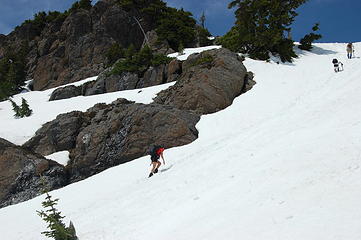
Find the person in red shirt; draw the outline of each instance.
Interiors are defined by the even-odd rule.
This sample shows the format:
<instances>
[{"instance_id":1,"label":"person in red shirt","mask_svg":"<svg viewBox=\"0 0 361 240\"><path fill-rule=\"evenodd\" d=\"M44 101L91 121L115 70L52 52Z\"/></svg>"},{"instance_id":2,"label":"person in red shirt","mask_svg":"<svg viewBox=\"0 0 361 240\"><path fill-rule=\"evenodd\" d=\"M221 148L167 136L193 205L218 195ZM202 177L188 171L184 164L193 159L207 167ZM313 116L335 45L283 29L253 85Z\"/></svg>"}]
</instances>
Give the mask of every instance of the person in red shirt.
<instances>
[{"instance_id":1,"label":"person in red shirt","mask_svg":"<svg viewBox=\"0 0 361 240\"><path fill-rule=\"evenodd\" d=\"M153 176L153 174L157 173L159 168L161 164L161 161L160 163L159 158L162 158L163 162L164 165L165 163L165 162L164 158L163 153L165 149L161 146L154 146L152 151L151 152L151 161L152 169L149 175L149 177Z\"/></svg>"}]
</instances>

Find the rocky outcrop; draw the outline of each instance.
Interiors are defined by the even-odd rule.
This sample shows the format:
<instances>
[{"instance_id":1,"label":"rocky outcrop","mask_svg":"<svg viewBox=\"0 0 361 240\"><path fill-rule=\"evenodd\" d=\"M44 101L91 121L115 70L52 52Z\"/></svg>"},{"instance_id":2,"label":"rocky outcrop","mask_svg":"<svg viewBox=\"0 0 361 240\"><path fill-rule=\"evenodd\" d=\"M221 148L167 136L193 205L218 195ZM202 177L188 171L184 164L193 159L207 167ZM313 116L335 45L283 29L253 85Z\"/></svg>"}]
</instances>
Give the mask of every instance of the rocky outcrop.
<instances>
[{"instance_id":1,"label":"rocky outcrop","mask_svg":"<svg viewBox=\"0 0 361 240\"><path fill-rule=\"evenodd\" d=\"M169 82L176 81L180 77L182 70L182 66L181 61L174 59L167 65L163 64L155 67L149 67L149 69L145 71L143 77L139 77L137 73L126 72L119 74L111 74L111 67L102 72L95 81L88 82L80 86L72 86L74 85L58 88L52 92L49 102L50 101L69 98L82 95L87 96L106 93L124 90L128 90L147 87L158 85Z\"/></svg>"},{"instance_id":2,"label":"rocky outcrop","mask_svg":"<svg viewBox=\"0 0 361 240\"><path fill-rule=\"evenodd\" d=\"M151 30L146 33L146 38L144 39L143 46L147 45L155 52L159 54L162 54L167 55L175 52L169 45L166 40L160 41L157 34L155 30Z\"/></svg>"},{"instance_id":3,"label":"rocky outcrop","mask_svg":"<svg viewBox=\"0 0 361 240\"><path fill-rule=\"evenodd\" d=\"M139 104L135 104L124 99L120 99L109 106L103 105L97 105L86 113L94 116L87 126L81 130L76 140L76 147L71 151L71 155L70 171L71 181L77 181L99 172L112 166L127 162L148 154L148 147L155 143L164 145L167 148L183 145L194 141L198 135L195 125L199 119L198 115L186 111L182 111L173 108L153 104L149 105Z\"/></svg>"},{"instance_id":4,"label":"rocky outcrop","mask_svg":"<svg viewBox=\"0 0 361 240\"><path fill-rule=\"evenodd\" d=\"M45 184L49 191L66 185L67 183L67 175L64 167L53 161L45 158L39 155L24 149L9 142L1 138L0 139L0 208L30 199L42 193Z\"/></svg>"},{"instance_id":5,"label":"rocky outcrop","mask_svg":"<svg viewBox=\"0 0 361 240\"><path fill-rule=\"evenodd\" d=\"M74 111L72 112L58 115L56 119L43 125L35 134L35 136L25 143L23 146L25 148L33 151L44 156L49 155L55 152L72 149L75 145L75 140L82 126L83 122L83 113L78 111Z\"/></svg>"},{"instance_id":6,"label":"rocky outcrop","mask_svg":"<svg viewBox=\"0 0 361 240\"><path fill-rule=\"evenodd\" d=\"M123 99L119 99L110 105L102 104L98 104L91 108L86 113L78 112L73 112L66 114L59 115L56 119L44 125L41 129L37 131L34 137L23 146L45 155L55 152L65 150L70 150L70 161L67 167L68 169L71 182L80 180L102 171L110 167L127 162L148 154L148 147L155 143L164 145L167 148L187 144L195 140L198 136L198 132L195 126L201 117L194 113L177 109L170 106L164 106L156 104L139 104Z\"/></svg>"},{"instance_id":7,"label":"rocky outcrop","mask_svg":"<svg viewBox=\"0 0 361 240\"><path fill-rule=\"evenodd\" d=\"M46 24L39 35L39 27L31 23L25 23L18 27L6 37L0 36L0 55L9 46L15 48L19 48L26 40L29 44L30 51L27 56L28 79L34 79L34 90L40 90L47 89L84 79L88 77L95 76L102 72L105 68L107 50L115 43L125 47L134 44L137 48L141 47L144 39L144 35L136 23L131 14L123 10L115 0L110 1L100 0L90 10L80 9L73 11L65 18L58 18ZM154 27L154 23L141 22L145 31L149 31Z\"/></svg>"},{"instance_id":8,"label":"rocky outcrop","mask_svg":"<svg viewBox=\"0 0 361 240\"><path fill-rule=\"evenodd\" d=\"M249 79L253 76L248 72L242 63L241 57L227 49L222 48L220 49L215 49L191 55L182 65L182 74L178 79L175 85L167 89L160 92L154 100L155 103L173 106L179 109L192 110L200 114L204 114L213 113L223 109L230 105L235 97L239 95L247 89L250 89L250 86L253 82Z\"/></svg>"},{"instance_id":9,"label":"rocky outcrop","mask_svg":"<svg viewBox=\"0 0 361 240\"><path fill-rule=\"evenodd\" d=\"M67 86L59 88L58 88L52 92L52 93L49 100L50 101L65 99L73 97L82 95L82 87L75 86L73 85L69 85L71 86Z\"/></svg>"}]
</instances>

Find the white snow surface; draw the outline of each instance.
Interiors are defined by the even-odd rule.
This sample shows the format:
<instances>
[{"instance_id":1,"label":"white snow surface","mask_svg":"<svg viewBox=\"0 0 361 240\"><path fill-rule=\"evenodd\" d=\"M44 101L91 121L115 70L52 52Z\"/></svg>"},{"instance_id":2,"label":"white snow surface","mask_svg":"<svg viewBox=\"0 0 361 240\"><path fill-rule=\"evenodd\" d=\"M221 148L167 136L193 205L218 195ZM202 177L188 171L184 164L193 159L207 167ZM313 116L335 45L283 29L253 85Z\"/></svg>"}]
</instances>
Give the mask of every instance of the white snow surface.
<instances>
[{"instance_id":1,"label":"white snow surface","mask_svg":"<svg viewBox=\"0 0 361 240\"><path fill-rule=\"evenodd\" d=\"M187 59L189 55L193 54L194 53L199 53L208 50L221 48L221 46L205 46L207 47L191 48L186 48L183 50L183 54L178 53L180 52L173 53L168 55L168 57L175 57L180 60L182 60L182 61Z\"/></svg>"},{"instance_id":2,"label":"white snow surface","mask_svg":"<svg viewBox=\"0 0 361 240\"><path fill-rule=\"evenodd\" d=\"M48 101L51 94L56 88L50 89L43 91L34 91L16 95L15 95L13 99L19 106L21 103L21 97L27 100L31 109L33 110L33 114L30 117L18 119L14 119L14 114L10 101L0 102L0 136L15 144L21 145L34 136L36 131L45 123L55 119L58 114L79 110L80 111L84 111L98 103L105 103L109 104L119 98L123 98L140 103L149 104L156 93L174 84L174 82L158 86L146 88L115 92L105 94L88 96L80 96L67 99L52 101ZM67 84L68 85L74 85L78 86L88 81L95 80L97 77L92 77L75 83Z\"/></svg>"},{"instance_id":3,"label":"white snow surface","mask_svg":"<svg viewBox=\"0 0 361 240\"><path fill-rule=\"evenodd\" d=\"M257 83L252 90L236 98L231 106L220 112L203 116L197 126L200 138L185 146L168 149L164 153L166 161L160 172L148 179L150 157L143 157L122 165L117 166L84 180L51 192L52 197L60 198L57 208L66 216L65 223L72 219L81 240L170 240L306 240L361 240L361 174L360 170L361 140L361 112L359 108L361 100L361 58L346 59L345 43L315 44L313 52L297 51L300 57L291 64L278 64L273 61L269 63L247 59L244 63L249 71L254 72ZM0 225L1 239L12 240L33 240L46 239L40 233L47 228L35 211L41 208L44 195L25 202L0 209ZM51 104L47 100L48 94L32 95L28 92L27 99L35 109L33 118L40 114L42 118L54 119L55 115L49 108L63 108L58 112L65 112L75 105L82 109L89 108L96 100L103 101L101 96L75 98L54 103L43 111L35 106ZM23 128L14 128L6 136L10 140L28 138L29 133ZM9 107L1 104L1 136L4 132L4 120L10 118ZM336 57L344 63L344 72L334 73L331 60ZM136 90L116 93L114 98L124 96L134 99L139 95ZM30 128L32 121L25 119L23 124ZM355 43L356 50L361 49L361 43ZM161 86L146 91L160 90ZM68 108L60 107L66 103ZM5 112L8 118L3 118Z\"/></svg>"},{"instance_id":4,"label":"white snow surface","mask_svg":"<svg viewBox=\"0 0 361 240\"><path fill-rule=\"evenodd\" d=\"M60 152L56 152L52 154L45 156L45 158L53 160L57 162L62 165L66 166L69 160L70 160L69 155L69 151L58 151Z\"/></svg>"}]
</instances>

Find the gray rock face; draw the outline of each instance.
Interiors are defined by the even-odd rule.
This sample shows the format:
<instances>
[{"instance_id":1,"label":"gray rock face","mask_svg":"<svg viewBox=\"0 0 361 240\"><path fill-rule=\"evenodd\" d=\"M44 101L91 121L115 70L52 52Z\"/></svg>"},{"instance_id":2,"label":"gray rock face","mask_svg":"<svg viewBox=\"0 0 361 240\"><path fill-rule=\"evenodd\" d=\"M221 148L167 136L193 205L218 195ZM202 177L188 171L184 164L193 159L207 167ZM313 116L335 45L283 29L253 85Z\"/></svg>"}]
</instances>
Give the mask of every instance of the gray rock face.
<instances>
[{"instance_id":1,"label":"gray rock face","mask_svg":"<svg viewBox=\"0 0 361 240\"><path fill-rule=\"evenodd\" d=\"M39 155L26 150L7 141L1 138L0 139L0 208L3 207L30 199L40 194L44 187L40 175L42 176L44 181L50 190L62 187L68 183L65 168L59 164L51 160L46 159Z\"/></svg>"},{"instance_id":2,"label":"gray rock face","mask_svg":"<svg viewBox=\"0 0 361 240\"><path fill-rule=\"evenodd\" d=\"M83 113L78 111L73 111L73 112L58 115L56 119L43 125L43 127L38 130L33 138L32 138L23 145L24 148L31 150L37 153L45 156L51 154L55 152L72 149L75 145L75 139L79 132L83 122Z\"/></svg>"},{"instance_id":3,"label":"gray rock face","mask_svg":"<svg viewBox=\"0 0 361 240\"><path fill-rule=\"evenodd\" d=\"M176 52L171 48L170 48L168 43L164 40L165 41L159 41L158 35L157 35L156 31L152 30L146 33L146 39L144 39L143 46L147 45L154 51L159 54L163 54L166 55Z\"/></svg>"},{"instance_id":4,"label":"gray rock face","mask_svg":"<svg viewBox=\"0 0 361 240\"><path fill-rule=\"evenodd\" d=\"M24 40L28 40L30 51L27 56L28 79L34 79L34 90L40 90L47 89L84 79L88 77L95 76L102 72L105 68L106 56L105 54L112 44L117 43L124 47L129 46L132 42L138 49L142 44L144 39L144 35L133 19L131 15L123 10L115 1L99 1L89 10L79 9L71 13L64 19L57 19L46 25L39 35L38 27L31 23L26 23L19 27L7 36L2 36L0 40L0 57L6 48L11 45L15 48L19 48ZM143 26L147 32L153 27L154 23L142 22Z\"/></svg>"},{"instance_id":5,"label":"gray rock face","mask_svg":"<svg viewBox=\"0 0 361 240\"><path fill-rule=\"evenodd\" d=\"M173 106L179 109L192 110L198 113L203 114L213 113L225 108L231 104L234 98L241 94L247 74L247 70L242 63L242 59L236 54L226 49L222 48L207 51L197 54L192 54L182 65L182 74L178 79L175 85L167 89L160 92L154 100L155 103Z\"/></svg>"},{"instance_id":6,"label":"gray rock face","mask_svg":"<svg viewBox=\"0 0 361 240\"><path fill-rule=\"evenodd\" d=\"M198 135L195 125L199 119L198 115L185 111L181 111L175 108L151 104L152 105L136 104L123 99L120 99L109 106L103 105L96 105L93 109L88 110L87 114L94 115L89 124L81 130L76 140L76 146L71 152L71 156L70 171L71 181L77 181L97 173L112 166L127 162L148 154L148 147L155 143L164 145L167 148L183 145L194 141Z\"/></svg>"},{"instance_id":7,"label":"gray rock face","mask_svg":"<svg viewBox=\"0 0 361 240\"><path fill-rule=\"evenodd\" d=\"M73 97L82 95L82 89L83 88L72 85L68 86L67 86L59 88L53 91L49 100L50 101L65 99Z\"/></svg>"},{"instance_id":8,"label":"gray rock face","mask_svg":"<svg viewBox=\"0 0 361 240\"><path fill-rule=\"evenodd\" d=\"M137 74L133 73L126 72L121 74L122 75L111 75L110 72L111 69L107 69L99 75L97 79L95 80L94 84L88 87L84 87L84 91L83 92L85 96L87 96L99 94L112 92L124 90L128 90L137 88L137 85L139 81Z\"/></svg>"},{"instance_id":9,"label":"gray rock face","mask_svg":"<svg viewBox=\"0 0 361 240\"><path fill-rule=\"evenodd\" d=\"M102 72L95 81L89 82L77 87L72 85L56 89L52 94L49 100L50 101L74 97L82 95L87 96L106 93L124 90L128 90L147 87L153 86L169 82L176 81L182 73L182 65L181 61L174 59L167 65L160 65L155 67L151 67L145 72L143 77L140 78L136 73L125 72L119 75L114 75L110 74L112 68L109 68Z\"/></svg>"}]
</instances>

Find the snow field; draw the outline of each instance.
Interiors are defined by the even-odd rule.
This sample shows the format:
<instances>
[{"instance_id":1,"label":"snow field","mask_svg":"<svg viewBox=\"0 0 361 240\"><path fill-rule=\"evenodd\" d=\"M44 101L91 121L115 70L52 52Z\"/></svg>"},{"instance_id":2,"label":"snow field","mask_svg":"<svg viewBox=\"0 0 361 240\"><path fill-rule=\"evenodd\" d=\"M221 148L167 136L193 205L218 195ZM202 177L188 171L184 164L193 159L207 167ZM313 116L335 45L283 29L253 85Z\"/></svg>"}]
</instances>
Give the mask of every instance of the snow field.
<instances>
[{"instance_id":1,"label":"snow field","mask_svg":"<svg viewBox=\"0 0 361 240\"><path fill-rule=\"evenodd\" d=\"M80 239L95 240L111 240L115 239L138 240L146 239L169 240L212 239L243 240L312 240L361 239L361 207L359 203L361 198L360 156L361 114L358 107L361 100L360 87L360 58L346 59L345 44L317 44L312 53L299 51L300 57L291 64L277 64L275 58L269 63L247 59L244 63L249 71L254 72L257 83L252 90L234 100L231 106L217 113L203 116L197 126L200 133L198 139L189 145L165 150L166 164L157 175L148 179L150 157L143 157L105 171L92 177L52 192L52 196L60 198L58 207L67 218L73 221ZM36 214L36 210L41 210L41 196L26 202L0 209L0 231L5 240L32 239L46 239L39 233L47 227ZM334 73L331 60L337 58L344 63L344 72ZM82 102L73 103L77 98L69 99L69 105L85 105L91 97L82 97ZM129 91L128 98L137 96L137 91ZM23 139L22 132L14 129L19 139ZM154 93L167 86L154 87ZM361 43L355 43L356 50L361 48ZM118 92L119 96L126 92Z\"/></svg>"}]
</instances>

